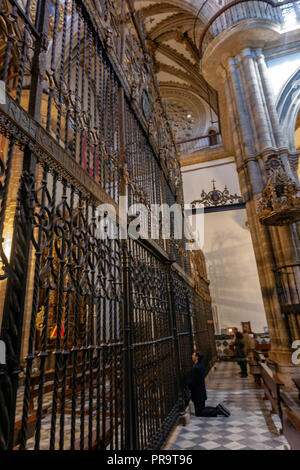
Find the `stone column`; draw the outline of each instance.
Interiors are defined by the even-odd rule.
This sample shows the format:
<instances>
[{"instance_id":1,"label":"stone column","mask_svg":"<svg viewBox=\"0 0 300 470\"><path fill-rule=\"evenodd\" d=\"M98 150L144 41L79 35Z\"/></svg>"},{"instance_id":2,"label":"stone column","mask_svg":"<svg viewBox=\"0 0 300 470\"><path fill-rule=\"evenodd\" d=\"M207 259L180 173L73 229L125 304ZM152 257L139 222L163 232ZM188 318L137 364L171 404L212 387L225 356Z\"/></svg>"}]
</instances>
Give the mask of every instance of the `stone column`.
<instances>
[{"instance_id":1,"label":"stone column","mask_svg":"<svg viewBox=\"0 0 300 470\"><path fill-rule=\"evenodd\" d=\"M274 136L275 144L278 148L284 147L288 146L287 145L286 139L284 139L280 128L278 115L276 110L275 103L275 98L274 93L269 81L268 73L266 64L262 49L257 49L256 52L257 62L262 84L262 90L264 94L267 107L270 118L271 123Z\"/></svg>"},{"instance_id":2,"label":"stone column","mask_svg":"<svg viewBox=\"0 0 300 470\"><path fill-rule=\"evenodd\" d=\"M283 315L278 293L274 271L276 267L298 264L299 241L294 225L281 226L268 226L262 225L259 219L257 208L257 200L260 196L269 178L270 161L275 160L283 165L283 169L290 177L294 178L294 173L289 162L287 145L281 132L273 94L268 78L266 65L261 49L252 49L248 47L222 61L223 90L225 92L232 129L236 158L237 169L239 176L241 191L246 203L247 215L252 238L272 346L270 358L275 364L278 372L288 386L292 385L291 377L297 374L297 368L291 364L291 342L290 335L300 338L300 331L292 317L289 327ZM296 279L298 286L300 291L300 279Z\"/></svg>"},{"instance_id":3,"label":"stone column","mask_svg":"<svg viewBox=\"0 0 300 470\"><path fill-rule=\"evenodd\" d=\"M254 54L250 48L242 50L239 58L241 62L241 68L243 69L245 76L245 84L249 94L251 109L249 114L254 120L256 133L258 137L258 144L259 150L272 148L274 143L272 132L268 124L268 116L265 108L263 104L262 93L260 78L255 69Z\"/></svg>"}]
</instances>

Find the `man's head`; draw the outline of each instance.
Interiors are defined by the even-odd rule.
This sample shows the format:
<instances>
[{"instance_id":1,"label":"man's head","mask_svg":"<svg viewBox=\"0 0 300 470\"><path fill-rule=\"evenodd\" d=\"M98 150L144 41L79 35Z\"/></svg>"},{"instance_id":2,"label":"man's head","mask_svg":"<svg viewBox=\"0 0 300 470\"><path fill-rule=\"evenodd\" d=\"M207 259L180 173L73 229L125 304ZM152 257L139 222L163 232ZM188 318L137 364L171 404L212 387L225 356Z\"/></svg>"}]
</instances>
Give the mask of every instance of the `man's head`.
<instances>
[{"instance_id":1,"label":"man's head","mask_svg":"<svg viewBox=\"0 0 300 470\"><path fill-rule=\"evenodd\" d=\"M192 356L192 359L195 365L196 364L202 362L203 356L201 352L197 351L195 351Z\"/></svg>"}]
</instances>

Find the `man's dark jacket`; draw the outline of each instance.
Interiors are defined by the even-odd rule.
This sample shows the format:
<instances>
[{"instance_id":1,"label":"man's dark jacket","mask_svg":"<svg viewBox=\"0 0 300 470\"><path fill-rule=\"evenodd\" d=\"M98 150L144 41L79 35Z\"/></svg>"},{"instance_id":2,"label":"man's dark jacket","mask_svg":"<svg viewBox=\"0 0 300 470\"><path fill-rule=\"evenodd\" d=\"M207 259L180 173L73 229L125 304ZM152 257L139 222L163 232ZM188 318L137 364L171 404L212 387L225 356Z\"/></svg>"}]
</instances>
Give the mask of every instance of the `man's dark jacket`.
<instances>
[{"instance_id":1,"label":"man's dark jacket","mask_svg":"<svg viewBox=\"0 0 300 470\"><path fill-rule=\"evenodd\" d=\"M204 403L207 399L206 389L205 384L205 366L201 363L197 363L192 369L190 378L189 385L191 392L191 398L194 403Z\"/></svg>"}]
</instances>

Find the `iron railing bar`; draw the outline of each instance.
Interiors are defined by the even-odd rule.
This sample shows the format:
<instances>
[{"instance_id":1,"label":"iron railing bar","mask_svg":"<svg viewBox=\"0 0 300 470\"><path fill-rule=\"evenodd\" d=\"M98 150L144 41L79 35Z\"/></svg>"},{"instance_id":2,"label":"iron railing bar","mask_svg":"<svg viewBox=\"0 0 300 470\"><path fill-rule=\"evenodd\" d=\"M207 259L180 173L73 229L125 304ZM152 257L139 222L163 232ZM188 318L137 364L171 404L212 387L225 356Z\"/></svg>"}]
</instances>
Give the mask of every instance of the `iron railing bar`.
<instances>
[{"instance_id":1,"label":"iron railing bar","mask_svg":"<svg viewBox=\"0 0 300 470\"><path fill-rule=\"evenodd\" d=\"M14 0L9 0L10 3L15 7L18 12L18 13L23 19L25 23L26 24L30 27L31 31L34 35L36 39L40 39L41 35L41 34L32 22L30 18L26 15L26 13L21 7L18 1Z\"/></svg>"},{"instance_id":2,"label":"iron railing bar","mask_svg":"<svg viewBox=\"0 0 300 470\"><path fill-rule=\"evenodd\" d=\"M173 337L171 336L167 336L169 337L160 338L155 340L138 343L134 343L132 344L132 348L137 348L146 346L151 345L153 345L168 341L172 340Z\"/></svg>"},{"instance_id":3,"label":"iron railing bar","mask_svg":"<svg viewBox=\"0 0 300 470\"><path fill-rule=\"evenodd\" d=\"M212 137L216 136L220 136L222 134L219 132L217 132L213 134L208 134L191 138L192 139L187 139L179 141L176 142L177 145L181 145L182 144L187 143Z\"/></svg>"}]
</instances>

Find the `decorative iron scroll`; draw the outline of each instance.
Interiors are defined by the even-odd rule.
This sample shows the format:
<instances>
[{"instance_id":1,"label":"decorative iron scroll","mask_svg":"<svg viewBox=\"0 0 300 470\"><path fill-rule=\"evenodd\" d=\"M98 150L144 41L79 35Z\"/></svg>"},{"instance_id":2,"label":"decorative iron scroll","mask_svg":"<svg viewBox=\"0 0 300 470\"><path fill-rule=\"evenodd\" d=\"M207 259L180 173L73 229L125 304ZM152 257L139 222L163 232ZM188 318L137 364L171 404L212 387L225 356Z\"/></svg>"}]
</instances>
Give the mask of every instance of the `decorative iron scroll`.
<instances>
[{"instance_id":1,"label":"decorative iron scroll","mask_svg":"<svg viewBox=\"0 0 300 470\"><path fill-rule=\"evenodd\" d=\"M203 190L202 190L200 199L192 201L192 207L195 208L197 204L201 204L205 207L214 207L226 205L241 204L243 203L243 198L236 194L230 194L230 193L226 185L223 191L216 189L215 185L215 181L213 179L213 189L207 193Z\"/></svg>"}]
</instances>

